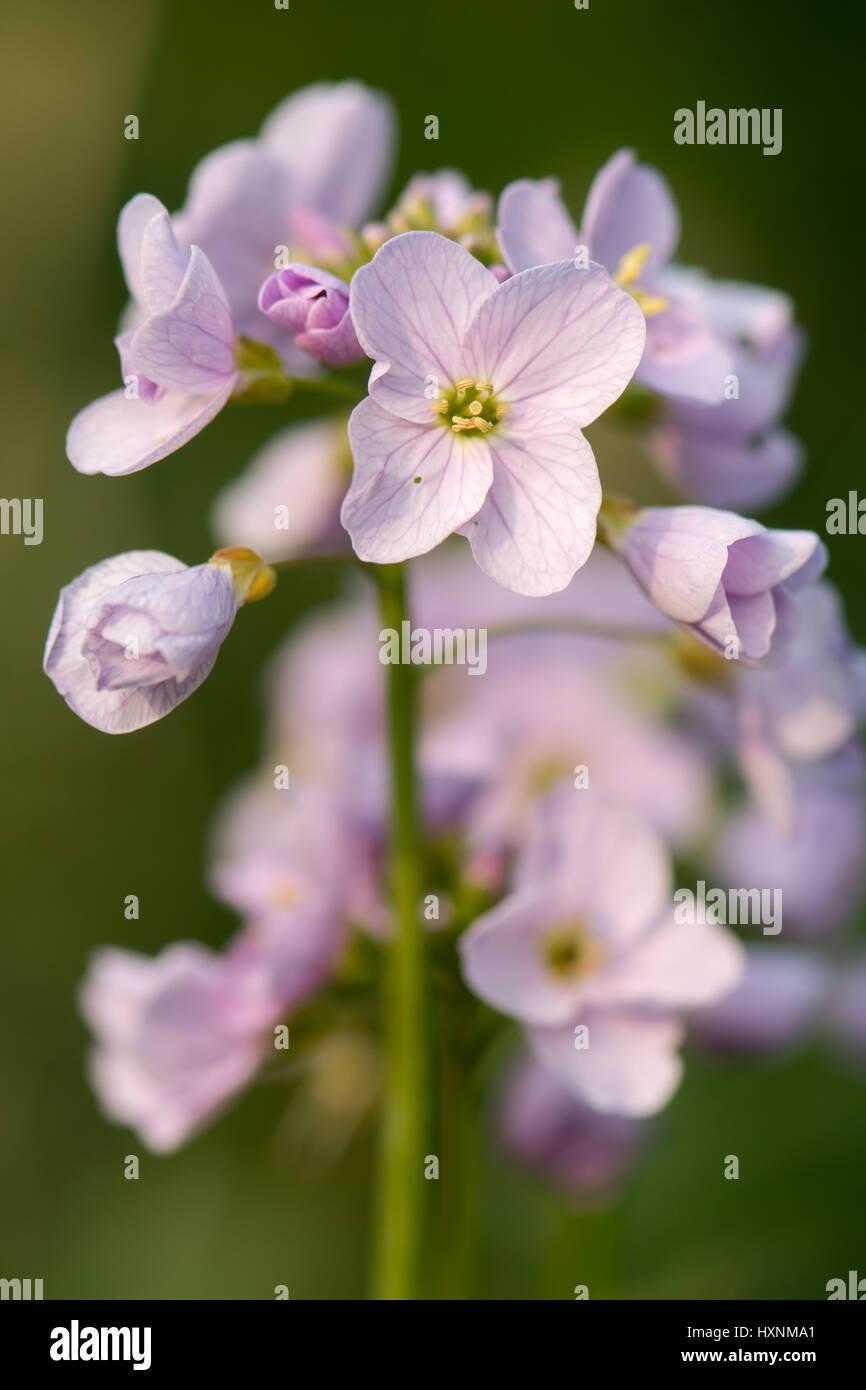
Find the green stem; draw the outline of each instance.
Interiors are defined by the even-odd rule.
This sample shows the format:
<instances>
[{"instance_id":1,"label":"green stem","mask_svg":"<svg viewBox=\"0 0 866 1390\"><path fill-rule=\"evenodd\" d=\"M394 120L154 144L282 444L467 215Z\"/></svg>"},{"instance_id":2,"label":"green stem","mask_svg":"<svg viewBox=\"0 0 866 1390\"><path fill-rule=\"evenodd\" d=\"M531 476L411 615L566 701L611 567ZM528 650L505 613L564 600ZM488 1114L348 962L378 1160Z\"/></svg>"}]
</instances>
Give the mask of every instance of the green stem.
<instances>
[{"instance_id":1,"label":"green stem","mask_svg":"<svg viewBox=\"0 0 866 1390\"><path fill-rule=\"evenodd\" d=\"M393 904L394 934L389 951L384 990L384 1012L387 1084L381 1133L379 1236L376 1297L388 1300L409 1300L417 1297L426 1150L428 1081L424 939L420 923L419 841L414 762L415 672L413 666L395 663L388 666L389 723L391 768L390 884ZM404 572L400 565L377 567L382 626L399 632L407 614Z\"/></svg>"}]
</instances>

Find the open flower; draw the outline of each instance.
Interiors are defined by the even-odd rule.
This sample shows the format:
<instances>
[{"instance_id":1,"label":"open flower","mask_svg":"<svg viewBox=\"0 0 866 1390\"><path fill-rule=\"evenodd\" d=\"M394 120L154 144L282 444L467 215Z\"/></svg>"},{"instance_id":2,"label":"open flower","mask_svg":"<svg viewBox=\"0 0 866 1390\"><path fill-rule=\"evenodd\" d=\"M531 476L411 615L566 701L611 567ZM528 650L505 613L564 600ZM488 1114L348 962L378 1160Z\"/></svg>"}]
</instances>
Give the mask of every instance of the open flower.
<instances>
[{"instance_id":1,"label":"open flower","mask_svg":"<svg viewBox=\"0 0 866 1390\"><path fill-rule=\"evenodd\" d=\"M123 208L118 223L118 247L133 302L125 330L116 339L126 386L95 401L77 415L70 426L66 440L68 457L79 472L124 475L140 470L174 452L201 430L222 408L241 380L235 359L235 327L227 297L206 255L194 245L187 256L179 247L167 211L155 197L141 193Z\"/></svg>"},{"instance_id":2,"label":"open flower","mask_svg":"<svg viewBox=\"0 0 866 1390\"><path fill-rule=\"evenodd\" d=\"M642 313L599 266L579 271L570 261L528 271L502 284L461 246L432 232L417 231L389 240L352 279L350 302L354 326L365 352L375 360L367 397L352 413L349 430L355 468L341 517L359 557L383 564L428 552L456 530L467 536L479 566L505 587L534 596L562 589L592 551L601 492L594 456L581 431L621 394L641 356L645 330Z\"/></svg>"},{"instance_id":3,"label":"open flower","mask_svg":"<svg viewBox=\"0 0 866 1390\"><path fill-rule=\"evenodd\" d=\"M157 551L129 552L107 559L90 568L62 590L47 639L43 668L73 711L92 726L110 734L136 730L164 716L199 686L209 673L241 603L264 597L273 586L274 576L252 551L237 548L217 552L208 563L190 568L173 557Z\"/></svg>"},{"instance_id":4,"label":"open flower","mask_svg":"<svg viewBox=\"0 0 866 1390\"><path fill-rule=\"evenodd\" d=\"M206 252L224 285L240 332L262 340L264 324L256 306L259 288L274 267L279 246L290 246L296 259L301 247L315 255L326 232L329 242L343 246L342 228L356 226L372 212L388 178L394 152L396 124L389 98L355 81L316 83L290 95L271 112L256 139L235 140L210 152L193 171L184 207L174 220L179 241L185 246L198 245ZM284 335L275 331L266 339L275 346Z\"/></svg>"},{"instance_id":5,"label":"open flower","mask_svg":"<svg viewBox=\"0 0 866 1390\"><path fill-rule=\"evenodd\" d=\"M726 376L732 370L730 354L693 298L679 293L677 283L665 279L679 236L679 214L665 179L653 167L636 163L633 151L625 149L614 155L596 175L587 197L580 231L576 228L552 181L517 180L506 188L500 198L498 237L509 268L516 271L574 256L582 246L588 258L599 263L634 297L648 318L646 346L635 380L669 398L715 403L722 401Z\"/></svg>"},{"instance_id":6,"label":"open flower","mask_svg":"<svg viewBox=\"0 0 866 1390\"><path fill-rule=\"evenodd\" d=\"M826 550L814 532L775 531L730 512L701 507L685 506L670 508L649 508L617 516L614 509L605 523L606 534L656 606L669 617L686 625L699 639L716 652L749 665L784 659L789 641L799 622L791 591L817 579L826 563Z\"/></svg>"},{"instance_id":7,"label":"open flower","mask_svg":"<svg viewBox=\"0 0 866 1390\"><path fill-rule=\"evenodd\" d=\"M684 1009L710 1003L735 985L742 968L742 948L725 929L711 924L683 925L674 921L667 856L659 839L633 814L586 791L567 789L551 798L539 837L527 847L517 867L513 892L466 931L460 943L463 972L469 986L486 1002L527 1024L534 1054L582 1100L596 1109L634 1115L653 1113L667 1102L679 1082L682 1067L676 1052L684 1030L678 1016ZM574 1026L584 1027L586 1045L581 1047Z\"/></svg>"}]
</instances>

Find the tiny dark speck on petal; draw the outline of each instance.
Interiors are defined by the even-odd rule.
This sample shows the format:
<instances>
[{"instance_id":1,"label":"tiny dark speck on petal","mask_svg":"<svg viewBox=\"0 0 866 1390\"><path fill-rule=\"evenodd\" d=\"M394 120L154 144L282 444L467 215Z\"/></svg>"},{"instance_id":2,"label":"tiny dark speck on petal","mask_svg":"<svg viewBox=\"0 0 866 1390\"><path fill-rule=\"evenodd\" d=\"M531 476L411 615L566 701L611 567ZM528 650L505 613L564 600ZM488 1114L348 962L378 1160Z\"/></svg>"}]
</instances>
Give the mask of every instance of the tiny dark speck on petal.
<instances>
[{"instance_id":1,"label":"tiny dark speck on petal","mask_svg":"<svg viewBox=\"0 0 866 1390\"><path fill-rule=\"evenodd\" d=\"M413 480L414 483L417 484L421 482L422 480L421 476L416 476Z\"/></svg>"}]
</instances>

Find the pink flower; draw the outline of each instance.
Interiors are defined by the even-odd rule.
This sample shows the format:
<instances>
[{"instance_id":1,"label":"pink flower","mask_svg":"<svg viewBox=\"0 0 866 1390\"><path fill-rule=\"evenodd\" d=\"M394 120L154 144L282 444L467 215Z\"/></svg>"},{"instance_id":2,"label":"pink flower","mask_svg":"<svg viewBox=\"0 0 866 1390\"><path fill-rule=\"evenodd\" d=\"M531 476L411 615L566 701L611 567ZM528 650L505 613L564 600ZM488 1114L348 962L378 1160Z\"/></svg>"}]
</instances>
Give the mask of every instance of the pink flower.
<instances>
[{"instance_id":1,"label":"pink flower","mask_svg":"<svg viewBox=\"0 0 866 1390\"><path fill-rule=\"evenodd\" d=\"M61 591L45 647L44 670L74 712L98 730L119 734L142 728L171 711L201 684L212 668L241 604L263 597L273 588L274 575L253 552L239 548L216 553L208 563L190 568L173 557L157 551L129 552L103 561L85 571Z\"/></svg>"},{"instance_id":2,"label":"pink flower","mask_svg":"<svg viewBox=\"0 0 866 1390\"><path fill-rule=\"evenodd\" d=\"M292 263L269 277L262 286L258 300L259 308L273 323L292 332L296 346L326 365L343 367L365 356L355 334L349 309L349 286L342 280L326 271L301 263Z\"/></svg>"},{"instance_id":3,"label":"pink flower","mask_svg":"<svg viewBox=\"0 0 866 1390\"><path fill-rule=\"evenodd\" d=\"M735 984L742 968L742 951L737 941L718 925L678 925L673 918L668 860L660 840L634 815L590 793L568 790L551 797L541 832L518 862L513 892L466 931L460 943L463 972L469 986L486 1002L527 1024L534 1053L577 1097L598 1110L634 1115L649 1114L663 1106L677 1087L682 1067L676 1050L684 1032L679 1013L720 997ZM585 1028L585 1047L575 1028Z\"/></svg>"},{"instance_id":4,"label":"pink flower","mask_svg":"<svg viewBox=\"0 0 866 1390\"><path fill-rule=\"evenodd\" d=\"M528 1169L554 1181L573 1196L598 1198L610 1193L634 1163L646 1139L646 1125L626 1116L599 1113L581 1102L549 1072L529 1057L510 1069L498 1100L496 1121L500 1140L506 1152Z\"/></svg>"},{"instance_id":5,"label":"pink flower","mask_svg":"<svg viewBox=\"0 0 866 1390\"><path fill-rule=\"evenodd\" d=\"M269 114L257 138L237 140L211 151L193 171L184 208L174 219L181 245L197 244L206 252L225 287L239 332L280 347L288 369L297 370L302 353L282 350L283 333L269 327L256 308L260 284L274 268L278 247L320 249L325 240L343 246L345 225L356 226L373 210L389 177L394 154L396 123L389 98L354 81L337 83L316 83L290 95Z\"/></svg>"},{"instance_id":6,"label":"pink flower","mask_svg":"<svg viewBox=\"0 0 866 1390\"><path fill-rule=\"evenodd\" d=\"M174 452L198 432L221 410L241 380L235 361L235 325L226 295L207 256L195 245L187 255L181 251L165 208L152 196L141 193L123 208L118 223L118 248L133 303L127 329L117 337L126 387L94 401L77 415L70 426L66 440L68 457L79 472L124 475L144 468Z\"/></svg>"},{"instance_id":7,"label":"pink flower","mask_svg":"<svg viewBox=\"0 0 866 1390\"><path fill-rule=\"evenodd\" d=\"M648 508L626 517L621 526L613 515L607 535L655 605L669 617L686 625L702 642L716 652L750 665L783 659L798 620L791 592L815 581L826 563L826 549L813 532L775 531L730 512L692 506Z\"/></svg>"},{"instance_id":8,"label":"pink flower","mask_svg":"<svg viewBox=\"0 0 866 1390\"><path fill-rule=\"evenodd\" d=\"M498 236L508 265L514 272L577 255L580 245L591 260L599 263L636 298L648 318L645 350L635 377L642 385L667 397L713 404L722 401L726 375L732 370L729 351L712 329L700 307L691 296L680 294L677 281L669 278L669 264L679 238L679 214L665 179L651 166L637 163L632 150L619 150L596 175L587 197L579 233L551 180L518 180L507 187L500 198Z\"/></svg>"},{"instance_id":9,"label":"pink flower","mask_svg":"<svg viewBox=\"0 0 866 1390\"><path fill-rule=\"evenodd\" d=\"M354 411L348 426L356 470L341 515L359 557L382 564L428 552L456 530L468 537L477 562L496 581L523 594L542 595L563 588L592 551L601 492L594 456L581 431L620 395L640 358L645 331L642 313L599 267L578 271L570 261L531 270L502 284L462 247L434 233L418 231L391 239L352 279L350 303L354 326L365 352L375 360L367 398Z\"/></svg>"},{"instance_id":10,"label":"pink flower","mask_svg":"<svg viewBox=\"0 0 866 1390\"><path fill-rule=\"evenodd\" d=\"M152 959L131 951L107 948L96 953L81 992L81 1009L98 1040L90 1061L90 1077L108 1117L134 1128L152 1151L169 1152L184 1142L253 1077L265 1053L266 1031L280 1015L261 961L251 942L242 939L222 957L195 943L176 943Z\"/></svg>"}]
</instances>

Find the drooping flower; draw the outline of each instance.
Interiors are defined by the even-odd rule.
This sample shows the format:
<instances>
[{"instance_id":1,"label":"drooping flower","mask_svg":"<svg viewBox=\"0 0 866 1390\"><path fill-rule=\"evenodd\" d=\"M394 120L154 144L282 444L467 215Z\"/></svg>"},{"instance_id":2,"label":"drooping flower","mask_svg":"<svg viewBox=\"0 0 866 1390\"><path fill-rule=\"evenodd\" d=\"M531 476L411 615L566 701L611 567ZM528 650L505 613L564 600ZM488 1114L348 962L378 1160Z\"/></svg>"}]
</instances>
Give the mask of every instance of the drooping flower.
<instances>
[{"instance_id":1,"label":"drooping flower","mask_svg":"<svg viewBox=\"0 0 866 1390\"><path fill-rule=\"evenodd\" d=\"M155 551L129 552L105 560L87 570L62 590L45 647L44 670L74 712L94 727L108 733L128 733L162 717L193 692L208 675L240 605L265 596L273 586L274 576L253 552L238 548L217 552L208 563L190 568L171 556Z\"/></svg>"},{"instance_id":2,"label":"drooping flower","mask_svg":"<svg viewBox=\"0 0 866 1390\"><path fill-rule=\"evenodd\" d=\"M580 231L576 228L552 181L517 180L505 189L499 201L497 234L508 266L513 272L579 255L582 247L589 260L600 263L635 299L647 316L646 346L635 379L649 389L671 398L716 403L722 401L726 377L732 370L730 354L693 298L678 294L676 280L669 284L665 277L679 237L679 214L665 179L653 167L637 163L633 151L624 148L614 155L595 177L585 204Z\"/></svg>"},{"instance_id":3,"label":"drooping flower","mask_svg":"<svg viewBox=\"0 0 866 1390\"><path fill-rule=\"evenodd\" d=\"M235 357L235 326L226 295L206 255L194 245L187 256L180 250L166 209L152 196L141 193L123 208L118 223L118 248L133 303L124 331L116 339L126 386L95 401L78 413L70 426L66 440L68 458L80 472L125 475L142 469L180 448L219 412L242 381Z\"/></svg>"},{"instance_id":4,"label":"drooping flower","mask_svg":"<svg viewBox=\"0 0 866 1390\"><path fill-rule=\"evenodd\" d=\"M384 564L428 552L456 530L467 536L478 564L496 581L523 594L541 595L563 588L592 551L601 492L594 456L581 431L621 394L639 359L646 329L637 305L598 266L579 271L568 261L529 271L502 284L461 246L431 232L409 232L386 243L352 279L350 305L355 329L366 353L375 359L368 396L354 411L348 426L356 470L341 515L359 557Z\"/></svg>"},{"instance_id":5,"label":"drooping flower","mask_svg":"<svg viewBox=\"0 0 866 1390\"><path fill-rule=\"evenodd\" d=\"M274 323L293 334L295 345L323 364L338 367L360 360L364 355L354 330L349 309L349 287L345 281L324 270L300 263L290 263L267 279L261 289L258 302L260 310Z\"/></svg>"},{"instance_id":6,"label":"drooping flower","mask_svg":"<svg viewBox=\"0 0 866 1390\"><path fill-rule=\"evenodd\" d=\"M621 514L613 510L603 522L607 537L657 607L669 617L687 626L699 639L716 652L749 665L782 660L798 621L791 592L816 580L826 564L826 549L813 532L775 531L730 512L692 506L635 510Z\"/></svg>"},{"instance_id":7,"label":"drooping flower","mask_svg":"<svg viewBox=\"0 0 866 1390\"><path fill-rule=\"evenodd\" d=\"M345 436L345 422L328 419L293 424L271 436L250 460L245 470L216 497L211 517L212 530L221 544L233 542L250 547L271 564L325 547L347 546L346 536L339 522L339 512L352 464Z\"/></svg>"},{"instance_id":8,"label":"drooping flower","mask_svg":"<svg viewBox=\"0 0 866 1390\"><path fill-rule=\"evenodd\" d=\"M674 921L667 856L659 839L633 814L588 792L566 790L552 796L540 834L527 848L516 867L514 892L473 924L460 940L463 974L470 987L488 1003L527 1024L535 1056L582 1100L598 1110L634 1115L650 1114L664 1105L678 1085L682 1068L676 1051L683 1034L681 1011L717 999L734 985L742 969L741 947L724 929L711 924L681 925Z\"/></svg>"}]
</instances>

